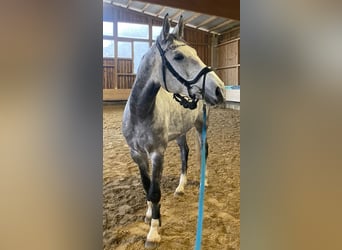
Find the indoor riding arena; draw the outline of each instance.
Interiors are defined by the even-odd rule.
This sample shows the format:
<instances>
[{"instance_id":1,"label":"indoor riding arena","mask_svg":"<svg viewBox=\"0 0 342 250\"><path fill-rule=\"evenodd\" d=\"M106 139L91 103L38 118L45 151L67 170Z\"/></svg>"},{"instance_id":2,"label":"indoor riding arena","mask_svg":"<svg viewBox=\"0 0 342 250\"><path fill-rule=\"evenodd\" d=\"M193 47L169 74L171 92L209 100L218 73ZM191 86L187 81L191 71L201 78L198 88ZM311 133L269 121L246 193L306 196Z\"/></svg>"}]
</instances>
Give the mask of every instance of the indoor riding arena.
<instances>
[{"instance_id":1,"label":"indoor riding arena","mask_svg":"<svg viewBox=\"0 0 342 250\"><path fill-rule=\"evenodd\" d=\"M136 77L139 63L142 57L155 41L161 30L164 16L167 12L174 28L181 14L184 19L184 40L197 51L198 55L205 64L211 67L224 83L224 102L210 107L208 122L207 138L209 147L207 163L208 177L208 187L205 187L204 213L202 239L202 250L240 249L240 73L240 27L239 14L233 11L220 12L217 8L210 9L203 5L195 6L163 6L152 2L123 0L104 1L103 34L103 128L103 250L116 249L145 249L145 242L150 226L144 222L147 207L146 198L137 164L132 160L129 147L122 132L122 125L124 108ZM175 141L170 141L165 153L160 189L161 193L161 226L158 231L162 239L156 249L173 250L194 249L196 237L199 199L201 155L196 131L193 127L187 135L189 151L187 178L184 195L173 195L179 183L182 165L179 147Z\"/></svg>"}]
</instances>

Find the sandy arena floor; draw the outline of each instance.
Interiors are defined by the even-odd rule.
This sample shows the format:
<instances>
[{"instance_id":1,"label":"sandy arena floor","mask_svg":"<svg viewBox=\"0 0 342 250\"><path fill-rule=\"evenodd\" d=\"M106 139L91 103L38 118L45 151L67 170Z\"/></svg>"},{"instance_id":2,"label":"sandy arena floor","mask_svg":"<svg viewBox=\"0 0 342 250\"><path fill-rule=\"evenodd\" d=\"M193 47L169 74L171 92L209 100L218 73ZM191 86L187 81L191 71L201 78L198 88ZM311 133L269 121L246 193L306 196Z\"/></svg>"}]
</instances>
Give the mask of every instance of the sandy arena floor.
<instances>
[{"instance_id":1,"label":"sandy arena floor","mask_svg":"<svg viewBox=\"0 0 342 250\"><path fill-rule=\"evenodd\" d=\"M146 210L145 195L140 180L138 168L130 157L129 150L121 131L121 122L124 105L104 105L103 110L103 210L103 245L105 250L115 249L120 250L143 250L149 227L143 221ZM206 190L205 197L205 208L202 245L202 250L221 250L240 249L240 111L216 107L211 109L210 113L208 133L209 153L207 165L209 173L209 186ZM179 181L181 163L179 149L175 141L170 142L165 155L164 168L161 189L162 193L161 206L162 226L160 232L162 238L161 245L156 249L173 250L186 250L194 248L196 234L198 201L199 179L200 174L199 155L195 148L196 133L192 129L187 137L190 150L188 166L188 183L185 190L185 196L175 197L174 193Z\"/></svg>"}]
</instances>

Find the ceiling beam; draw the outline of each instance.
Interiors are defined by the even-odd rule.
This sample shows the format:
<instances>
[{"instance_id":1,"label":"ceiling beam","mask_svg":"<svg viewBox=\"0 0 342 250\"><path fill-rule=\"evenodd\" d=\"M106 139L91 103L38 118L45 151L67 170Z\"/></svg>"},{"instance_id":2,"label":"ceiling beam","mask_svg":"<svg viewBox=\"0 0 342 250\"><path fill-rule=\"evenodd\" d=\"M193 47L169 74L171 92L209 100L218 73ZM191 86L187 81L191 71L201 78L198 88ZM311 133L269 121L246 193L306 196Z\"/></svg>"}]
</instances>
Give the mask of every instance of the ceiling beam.
<instances>
[{"instance_id":1,"label":"ceiling beam","mask_svg":"<svg viewBox=\"0 0 342 250\"><path fill-rule=\"evenodd\" d=\"M224 17L236 20L240 20L240 0L214 0L216 1L208 0L200 0L202 1L195 0L186 0L188 1L180 0L138 0L140 1L167 6L175 8L188 10L206 14Z\"/></svg>"},{"instance_id":2,"label":"ceiling beam","mask_svg":"<svg viewBox=\"0 0 342 250\"><path fill-rule=\"evenodd\" d=\"M212 21L218 17L215 16L213 16L209 18L198 24L197 27L199 28L204 25Z\"/></svg>"},{"instance_id":3,"label":"ceiling beam","mask_svg":"<svg viewBox=\"0 0 342 250\"><path fill-rule=\"evenodd\" d=\"M183 21L184 24L188 23L196 18L202 14L199 13L197 13L193 15Z\"/></svg>"},{"instance_id":4,"label":"ceiling beam","mask_svg":"<svg viewBox=\"0 0 342 250\"><path fill-rule=\"evenodd\" d=\"M229 24L235 21L233 20L228 20L226 21L225 21L211 28L209 28L209 32L214 32L212 31L216 32L214 31L217 30L219 28Z\"/></svg>"},{"instance_id":5,"label":"ceiling beam","mask_svg":"<svg viewBox=\"0 0 342 250\"><path fill-rule=\"evenodd\" d=\"M176 19L174 18L180 15L184 12L184 10L180 10L178 11L173 15L169 17L171 18L169 19L173 19L171 20Z\"/></svg>"},{"instance_id":6,"label":"ceiling beam","mask_svg":"<svg viewBox=\"0 0 342 250\"><path fill-rule=\"evenodd\" d=\"M110 1L111 4L117 6L125 8L127 8L127 6L121 3L116 2L114 1Z\"/></svg>"},{"instance_id":7,"label":"ceiling beam","mask_svg":"<svg viewBox=\"0 0 342 250\"><path fill-rule=\"evenodd\" d=\"M167 7L165 6L163 7L162 7L160 11L155 15L158 16L163 12L164 12Z\"/></svg>"},{"instance_id":8,"label":"ceiling beam","mask_svg":"<svg viewBox=\"0 0 342 250\"><path fill-rule=\"evenodd\" d=\"M151 5L149 3L145 4L145 5L141 10L141 12L143 12Z\"/></svg>"}]
</instances>

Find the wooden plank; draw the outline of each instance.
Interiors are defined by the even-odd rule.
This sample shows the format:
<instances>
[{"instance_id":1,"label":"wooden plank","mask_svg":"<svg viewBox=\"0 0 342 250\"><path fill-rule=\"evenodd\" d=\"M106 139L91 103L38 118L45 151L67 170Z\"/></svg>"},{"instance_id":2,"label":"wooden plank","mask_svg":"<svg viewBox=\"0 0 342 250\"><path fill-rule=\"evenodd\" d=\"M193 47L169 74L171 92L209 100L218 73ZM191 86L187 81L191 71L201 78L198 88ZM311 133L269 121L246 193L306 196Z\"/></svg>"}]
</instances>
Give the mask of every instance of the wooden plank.
<instances>
[{"instance_id":1,"label":"wooden plank","mask_svg":"<svg viewBox=\"0 0 342 250\"><path fill-rule=\"evenodd\" d=\"M220 70L224 69L235 68L240 67L240 64L238 64L234 65L222 66L215 68L215 70Z\"/></svg>"},{"instance_id":2,"label":"wooden plank","mask_svg":"<svg viewBox=\"0 0 342 250\"><path fill-rule=\"evenodd\" d=\"M198 24L197 24L196 28L200 27L208 23L217 18L216 16L213 16L205 20Z\"/></svg>"},{"instance_id":3,"label":"wooden plank","mask_svg":"<svg viewBox=\"0 0 342 250\"><path fill-rule=\"evenodd\" d=\"M215 47L219 47L227 44L235 42L240 40L240 38L235 38L237 39L234 39L221 43L217 45L215 45Z\"/></svg>"},{"instance_id":4,"label":"wooden plank","mask_svg":"<svg viewBox=\"0 0 342 250\"><path fill-rule=\"evenodd\" d=\"M129 96L131 89L103 89L103 100L106 101L118 101L127 100Z\"/></svg>"},{"instance_id":5,"label":"wooden plank","mask_svg":"<svg viewBox=\"0 0 342 250\"><path fill-rule=\"evenodd\" d=\"M218 75L225 83L225 85L239 85L240 81L240 27L238 27L218 36L217 40L217 44L215 44L213 50L215 51L216 59L215 70Z\"/></svg>"},{"instance_id":6,"label":"wooden plank","mask_svg":"<svg viewBox=\"0 0 342 250\"><path fill-rule=\"evenodd\" d=\"M136 74L132 73L118 73L118 76L136 76Z\"/></svg>"},{"instance_id":7,"label":"wooden plank","mask_svg":"<svg viewBox=\"0 0 342 250\"><path fill-rule=\"evenodd\" d=\"M233 28L228 31L221 34L218 38L218 44L221 44L227 41L232 40L238 38L240 38L240 26Z\"/></svg>"},{"instance_id":8,"label":"wooden plank","mask_svg":"<svg viewBox=\"0 0 342 250\"><path fill-rule=\"evenodd\" d=\"M210 31L215 31L217 29L221 27L229 24L233 22L235 20L228 20L223 22L222 22L215 26L210 28L209 31L212 32Z\"/></svg>"},{"instance_id":9,"label":"wooden plank","mask_svg":"<svg viewBox=\"0 0 342 250\"><path fill-rule=\"evenodd\" d=\"M225 84L226 85L239 85L239 68L228 68L230 69L226 69L218 70L216 72L217 74Z\"/></svg>"},{"instance_id":10,"label":"wooden plank","mask_svg":"<svg viewBox=\"0 0 342 250\"><path fill-rule=\"evenodd\" d=\"M143 2L147 2L161 5L164 6L176 7L174 8L189 10L201 13L225 17L237 20L240 20L240 0L217 0L213 2L212 0L204 0L200 1L196 0L186 0L188 1L180 0L140 0Z\"/></svg>"},{"instance_id":11,"label":"wooden plank","mask_svg":"<svg viewBox=\"0 0 342 250\"><path fill-rule=\"evenodd\" d=\"M217 67L220 67L230 65L235 65L239 64L238 58L239 59L238 53L239 55L238 42L234 42L234 43L225 44L225 46L218 47L216 48L217 52L217 63L218 61Z\"/></svg>"}]
</instances>

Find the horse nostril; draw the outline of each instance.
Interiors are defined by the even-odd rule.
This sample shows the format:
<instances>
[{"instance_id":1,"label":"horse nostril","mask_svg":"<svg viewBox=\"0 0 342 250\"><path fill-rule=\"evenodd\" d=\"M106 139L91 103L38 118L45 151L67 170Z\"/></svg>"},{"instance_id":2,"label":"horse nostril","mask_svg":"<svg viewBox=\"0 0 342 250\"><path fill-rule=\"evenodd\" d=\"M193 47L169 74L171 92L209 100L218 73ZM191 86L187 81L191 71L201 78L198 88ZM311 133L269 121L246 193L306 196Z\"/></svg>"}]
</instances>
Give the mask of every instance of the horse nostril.
<instances>
[{"instance_id":1,"label":"horse nostril","mask_svg":"<svg viewBox=\"0 0 342 250\"><path fill-rule=\"evenodd\" d=\"M215 92L217 99L219 103L222 103L224 99L222 90L220 89L222 88L217 87Z\"/></svg>"}]
</instances>

